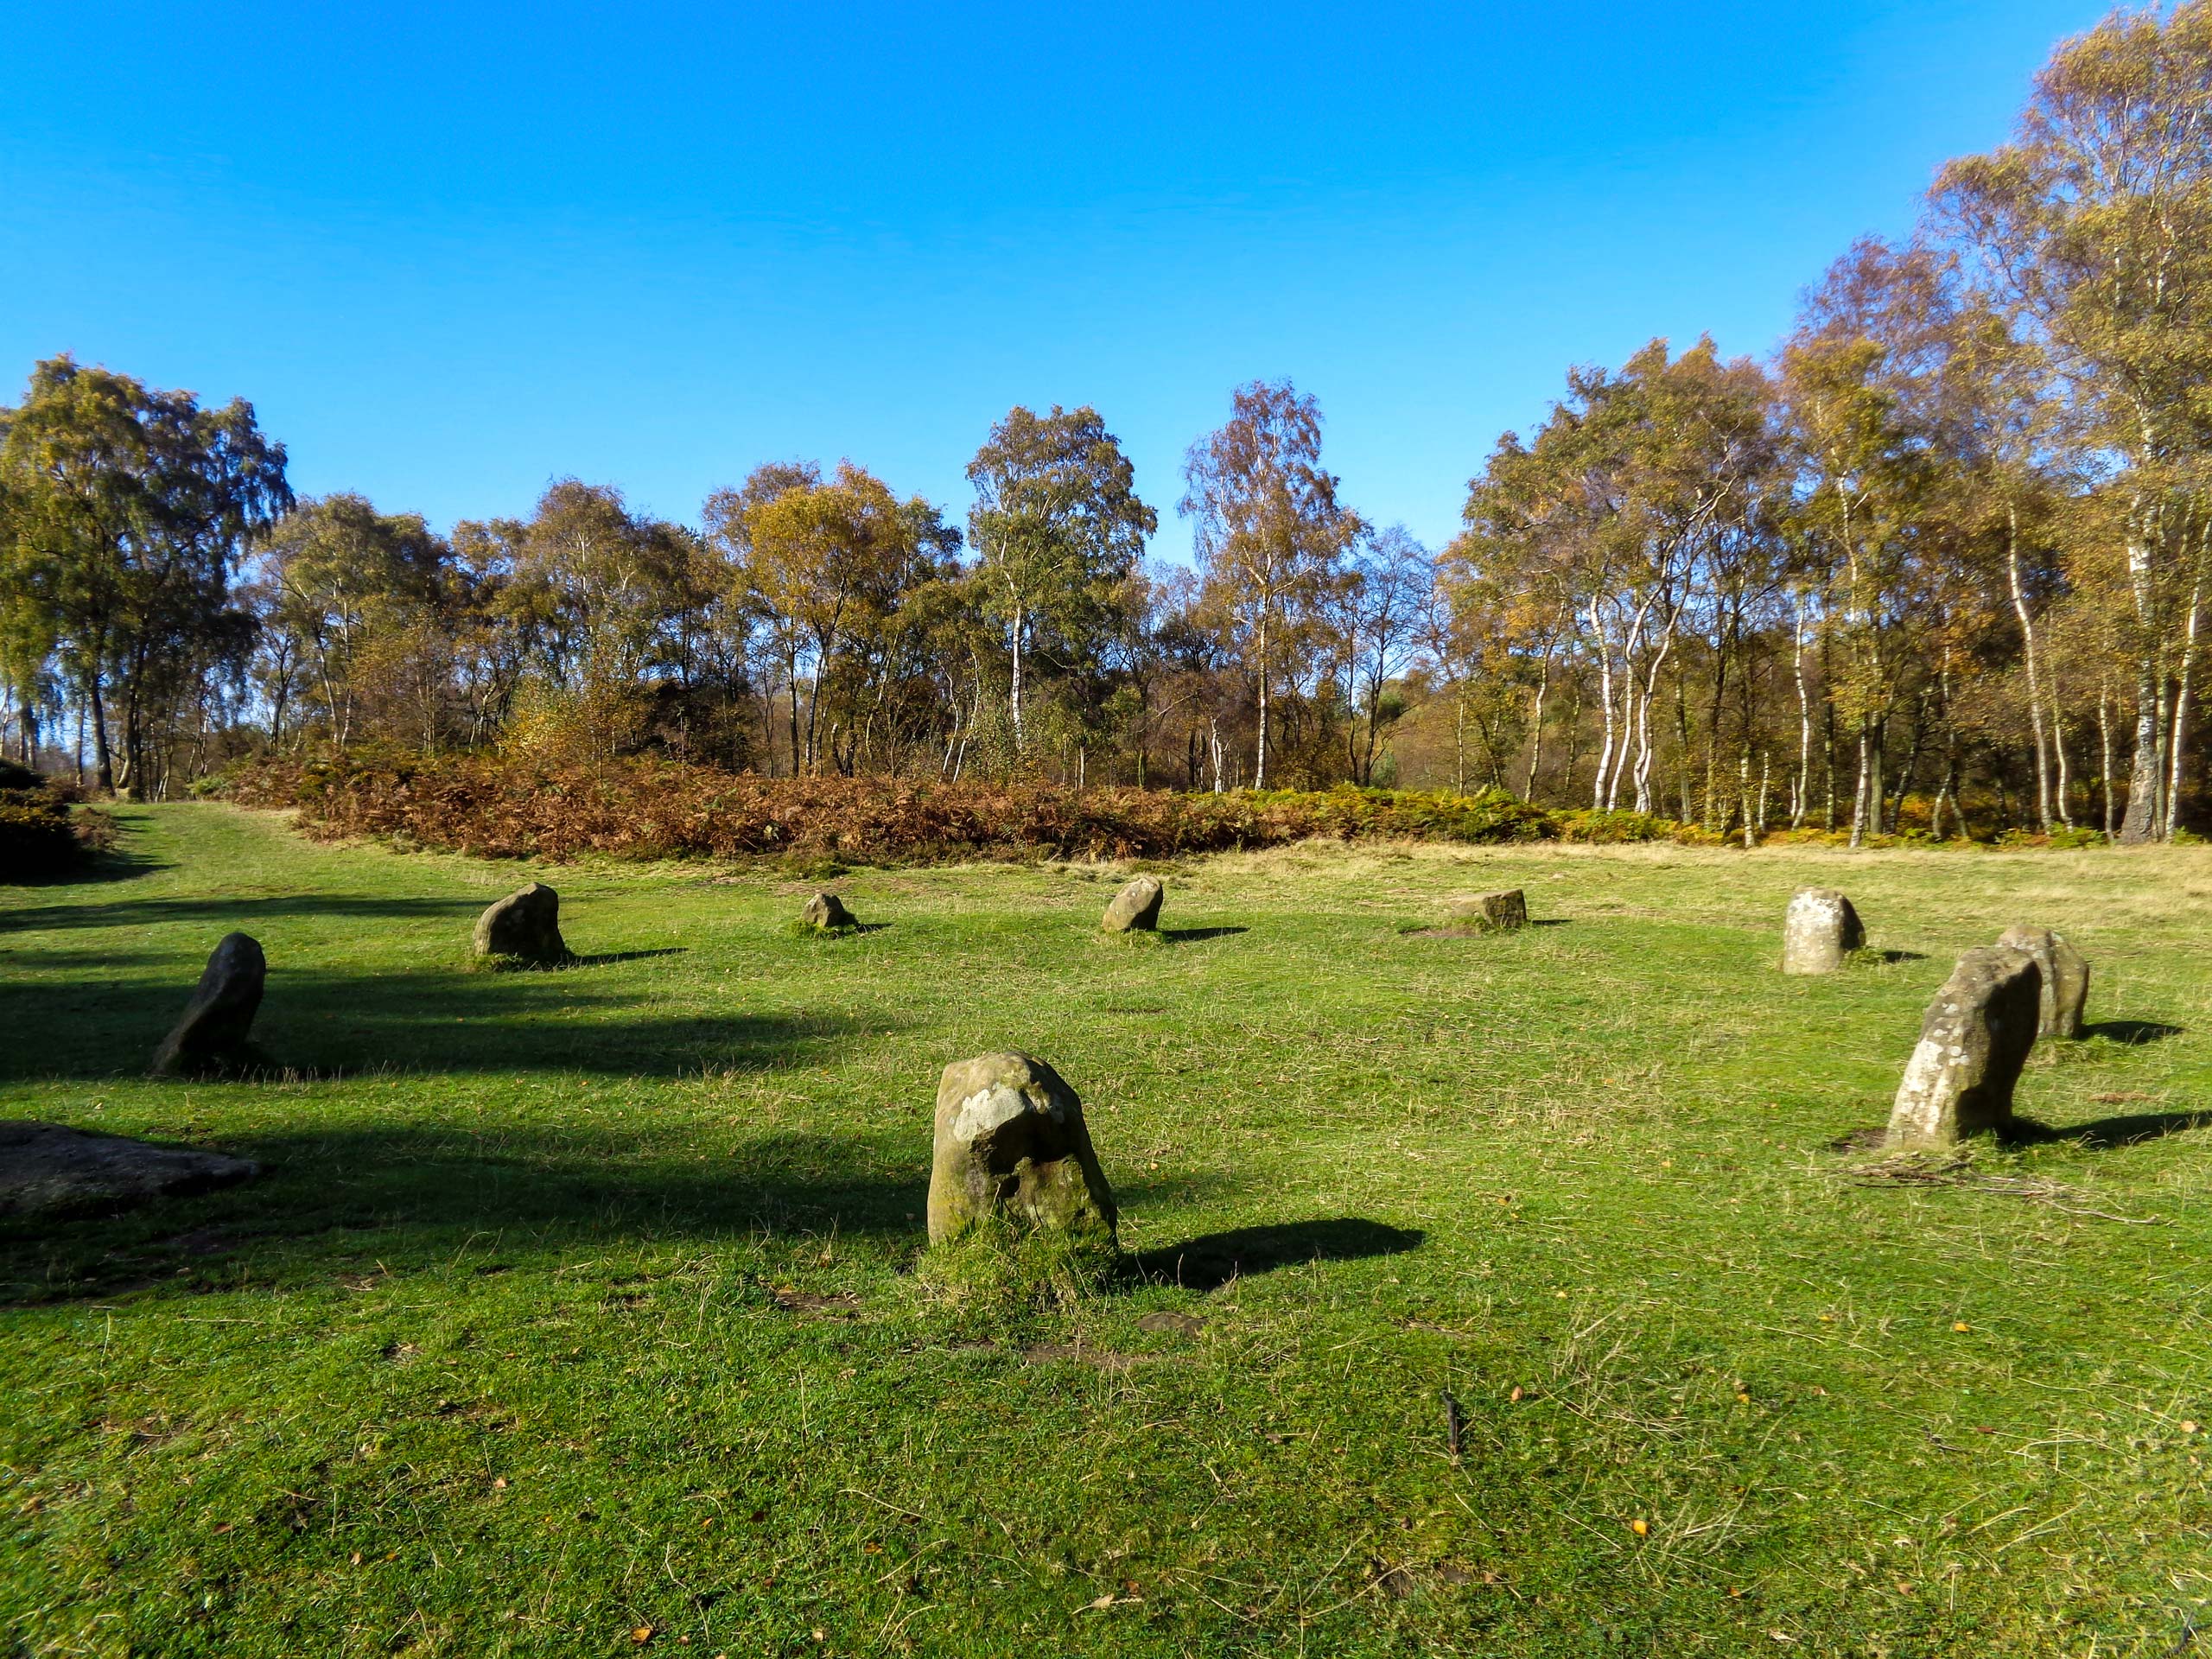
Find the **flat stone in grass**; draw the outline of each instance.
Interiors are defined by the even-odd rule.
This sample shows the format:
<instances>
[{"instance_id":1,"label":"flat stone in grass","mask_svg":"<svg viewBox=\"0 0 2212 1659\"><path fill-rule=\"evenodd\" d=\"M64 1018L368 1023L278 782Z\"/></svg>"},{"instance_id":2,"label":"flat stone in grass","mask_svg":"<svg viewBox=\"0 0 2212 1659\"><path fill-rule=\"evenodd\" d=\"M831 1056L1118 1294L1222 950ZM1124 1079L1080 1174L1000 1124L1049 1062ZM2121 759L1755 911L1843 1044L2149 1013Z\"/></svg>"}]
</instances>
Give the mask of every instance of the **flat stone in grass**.
<instances>
[{"instance_id":1,"label":"flat stone in grass","mask_svg":"<svg viewBox=\"0 0 2212 1659\"><path fill-rule=\"evenodd\" d=\"M2090 969L2085 957L2061 935L2047 928L2018 925L2006 929L1997 943L2001 947L2022 950L2035 959L2042 977L2039 1036L2070 1040L2081 1038Z\"/></svg>"},{"instance_id":2,"label":"flat stone in grass","mask_svg":"<svg viewBox=\"0 0 2212 1659\"><path fill-rule=\"evenodd\" d=\"M1115 896L1105 911L1101 925L1107 931L1155 931L1164 897L1164 884L1151 875L1140 875L1125 885Z\"/></svg>"},{"instance_id":3,"label":"flat stone in grass","mask_svg":"<svg viewBox=\"0 0 2212 1659\"><path fill-rule=\"evenodd\" d=\"M0 1216L111 1211L161 1197L188 1195L246 1179L258 1173L258 1166L251 1160L191 1148L164 1147L124 1137L89 1133L37 1122L0 1122Z\"/></svg>"},{"instance_id":4,"label":"flat stone in grass","mask_svg":"<svg viewBox=\"0 0 2212 1659\"><path fill-rule=\"evenodd\" d=\"M1078 1096L1048 1064L1026 1054L997 1052L951 1064L942 1073L937 1097L927 1227L933 1245L957 1239L991 1215L1027 1228L1063 1233L1113 1249L1117 1206L1090 1142Z\"/></svg>"},{"instance_id":5,"label":"flat stone in grass","mask_svg":"<svg viewBox=\"0 0 2212 1659\"><path fill-rule=\"evenodd\" d=\"M2001 1129L2012 1122L2013 1091L2024 1062L2037 1039L2041 1006L2041 972L2032 957L2017 949L1993 945L1974 949L1963 957L1926 1012L1920 1037L1897 1090L1884 1142L1891 1148L1947 1146L1979 1133Z\"/></svg>"},{"instance_id":6,"label":"flat stone in grass","mask_svg":"<svg viewBox=\"0 0 2212 1659\"><path fill-rule=\"evenodd\" d=\"M1808 888L1795 894L1786 912L1782 970L1785 975L1815 975L1835 971L1843 966L1849 954L1864 947L1865 937L1862 923L1847 897L1834 888Z\"/></svg>"},{"instance_id":7,"label":"flat stone in grass","mask_svg":"<svg viewBox=\"0 0 2212 1659\"><path fill-rule=\"evenodd\" d=\"M829 931L852 928L857 925L838 895L823 891L814 894L806 902L804 911L804 923L819 931Z\"/></svg>"},{"instance_id":8,"label":"flat stone in grass","mask_svg":"<svg viewBox=\"0 0 2212 1659\"><path fill-rule=\"evenodd\" d=\"M254 1063L250 1046L251 1027L263 997L266 971L265 957L256 939L235 931L225 937L212 953L185 1011L158 1050L151 1070L155 1077L207 1077L246 1070Z\"/></svg>"},{"instance_id":9,"label":"flat stone in grass","mask_svg":"<svg viewBox=\"0 0 2212 1659\"><path fill-rule=\"evenodd\" d=\"M1484 893L1453 899L1451 909L1455 925L1484 931L1514 931L1526 926L1529 918L1523 890L1515 889Z\"/></svg>"},{"instance_id":10,"label":"flat stone in grass","mask_svg":"<svg viewBox=\"0 0 2212 1659\"><path fill-rule=\"evenodd\" d=\"M478 957L502 957L531 963L552 963L569 960L569 953L558 927L558 893L544 884L534 882L492 905L478 918L474 934L474 950Z\"/></svg>"}]
</instances>

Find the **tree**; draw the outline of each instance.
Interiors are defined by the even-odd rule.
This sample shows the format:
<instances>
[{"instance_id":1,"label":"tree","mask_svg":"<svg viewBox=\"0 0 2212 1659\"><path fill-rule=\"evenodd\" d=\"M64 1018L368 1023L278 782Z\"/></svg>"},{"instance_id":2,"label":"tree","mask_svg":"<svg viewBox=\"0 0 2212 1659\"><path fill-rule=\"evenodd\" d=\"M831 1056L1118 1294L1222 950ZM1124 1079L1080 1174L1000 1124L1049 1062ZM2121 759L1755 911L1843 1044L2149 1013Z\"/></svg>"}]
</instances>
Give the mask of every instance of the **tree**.
<instances>
[{"instance_id":1,"label":"tree","mask_svg":"<svg viewBox=\"0 0 2212 1659\"><path fill-rule=\"evenodd\" d=\"M1939 177L1933 201L2024 336L2048 353L2093 447L2108 458L2126 497L2121 550L2133 613L2134 747L2122 841L2142 841L2173 828L2160 746L2182 713L2166 696L2175 680L2177 589L2190 593L2183 639L2193 639L2200 589L2184 578L2212 438L2212 333L2204 324L2212 309L2212 0L2189 0L2164 16L2153 9L2122 11L2062 47L2041 73L2012 142L1987 154L1952 162Z\"/></svg>"},{"instance_id":2,"label":"tree","mask_svg":"<svg viewBox=\"0 0 2212 1659\"><path fill-rule=\"evenodd\" d=\"M1419 654L1420 629L1436 582L1436 563L1429 552L1403 525L1395 525L1359 540L1344 588L1340 625L1349 693L1347 703L1357 711L1358 726L1347 740L1353 780L1363 786L1373 784L1388 689L1407 671Z\"/></svg>"},{"instance_id":3,"label":"tree","mask_svg":"<svg viewBox=\"0 0 2212 1659\"><path fill-rule=\"evenodd\" d=\"M1265 788L1270 742L1271 691L1277 675L1304 644L1362 521L1336 499L1338 480L1320 466L1320 410L1314 397L1299 395L1287 382L1253 382L1236 391L1230 421L1192 446L1185 461L1186 493L1178 510L1193 520L1195 548L1205 575L1206 602L1223 618L1249 668L1256 688L1254 787Z\"/></svg>"},{"instance_id":4,"label":"tree","mask_svg":"<svg viewBox=\"0 0 2212 1659\"><path fill-rule=\"evenodd\" d=\"M797 772L819 772L824 755L824 696L845 695L847 715L861 714L873 692L882 694L887 661L871 655L908 588L926 577L938 576L959 543L959 532L943 524L937 509L916 497L901 503L881 480L848 461L825 482L779 478L742 506L742 582L749 601L784 640L792 686L791 741ZM858 741L858 719L842 721L848 744ZM806 685L804 719L798 713L798 688Z\"/></svg>"},{"instance_id":5,"label":"tree","mask_svg":"<svg viewBox=\"0 0 2212 1659\"><path fill-rule=\"evenodd\" d=\"M100 788L130 792L159 785L148 773L181 688L242 658L252 621L232 606L231 579L246 550L290 505L283 447L264 438L244 400L204 410L190 392L152 391L130 377L79 365L66 355L37 364L24 402L10 416L0 453L12 534L5 579L28 602L91 716Z\"/></svg>"},{"instance_id":6,"label":"tree","mask_svg":"<svg viewBox=\"0 0 2212 1659\"><path fill-rule=\"evenodd\" d=\"M1024 692L1029 663L1039 652L1063 668L1094 661L1104 648L1148 538L1157 529L1157 513L1135 493L1131 465L1095 410L1086 405L1069 412L1056 404L1046 417L1017 404L993 429L966 470L978 497L969 518L986 612L1004 623L1010 665L1008 712L1017 753L1025 743Z\"/></svg>"},{"instance_id":7,"label":"tree","mask_svg":"<svg viewBox=\"0 0 2212 1659\"><path fill-rule=\"evenodd\" d=\"M303 502L274 528L263 557L264 653L271 670L278 739L294 667L307 678L331 742L342 747L355 740L365 706L411 701L406 687L373 682L378 664L396 667L407 643L427 645L422 634L437 632L428 615L438 607L448 580L451 550L419 515L384 516L361 495L340 493ZM410 708L407 725L420 731L419 709Z\"/></svg>"}]
</instances>

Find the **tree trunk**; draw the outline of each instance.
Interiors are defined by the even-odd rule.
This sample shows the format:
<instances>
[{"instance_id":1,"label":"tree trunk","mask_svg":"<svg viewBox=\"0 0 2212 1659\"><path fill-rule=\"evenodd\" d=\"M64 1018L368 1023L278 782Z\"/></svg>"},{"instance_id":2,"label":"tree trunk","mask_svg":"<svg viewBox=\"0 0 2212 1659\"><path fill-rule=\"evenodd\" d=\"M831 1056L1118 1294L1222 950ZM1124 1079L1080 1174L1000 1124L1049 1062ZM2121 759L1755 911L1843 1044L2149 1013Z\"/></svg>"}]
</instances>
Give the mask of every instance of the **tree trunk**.
<instances>
[{"instance_id":1,"label":"tree trunk","mask_svg":"<svg viewBox=\"0 0 2212 1659\"><path fill-rule=\"evenodd\" d=\"M2152 557L2149 532L2139 515L2132 515L2126 549L2126 559L2138 631L2136 675L2135 742L2126 811L2116 839L2124 843L2141 843L2152 838L2158 819L2159 772L2158 746L2161 696L2156 669Z\"/></svg>"},{"instance_id":2,"label":"tree trunk","mask_svg":"<svg viewBox=\"0 0 2212 1659\"><path fill-rule=\"evenodd\" d=\"M2192 690L2193 669L2204 581L2201 572L2192 587L2183 635L2183 648L2171 724L2171 766L2165 798L2166 804L2164 838L2171 842L2176 835L2183 777L2189 703Z\"/></svg>"},{"instance_id":3,"label":"tree trunk","mask_svg":"<svg viewBox=\"0 0 2212 1659\"><path fill-rule=\"evenodd\" d=\"M2041 830L2047 834L2052 823L2052 776L2037 660L2038 643L2035 626L2026 601L2020 571L2017 508L2007 507L2007 574L2012 602L2023 637L2023 657L2028 679L2029 707L2034 747L2038 821Z\"/></svg>"}]
</instances>

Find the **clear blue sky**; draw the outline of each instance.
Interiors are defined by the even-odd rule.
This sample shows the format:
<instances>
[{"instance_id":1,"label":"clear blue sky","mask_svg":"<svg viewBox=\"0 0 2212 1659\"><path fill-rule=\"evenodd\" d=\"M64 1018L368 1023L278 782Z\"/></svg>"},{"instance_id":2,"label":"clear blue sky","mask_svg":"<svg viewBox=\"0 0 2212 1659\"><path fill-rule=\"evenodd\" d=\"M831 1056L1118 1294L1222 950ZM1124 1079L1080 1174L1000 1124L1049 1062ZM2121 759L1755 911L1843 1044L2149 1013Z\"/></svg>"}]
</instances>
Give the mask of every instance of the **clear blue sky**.
<instances>
[{"instance_id":1,"label":"clear blue sky","mask_svg":"<svg viewBox=\"0 0 2212 1659\"><path fill-rule=\"evenodd\" d=\"M2106 8L2078 0L1765 0L1765 3L925 7L14 4L0 39L0 398L12 398L33 359L62 351L214 399L245 395L289 450L302 493L351 488L436 521L524 512L554 476L617 483L638 505L693 523L704 494L768 458L848 456L965 516L964 462L1008 405L1093 403L1122 436L1164 522L1155 553L1180 557L1179 461L1242 380L1288 376L1322 401L1328 457L1362 512L1440 543L1455 531L1465 485L1501 430L1539 419L1570 362L1616 362L1654 334L1764 354L1788 327L1798 293L1859 232L1903 231L1938 163L2004 137L2036 66Z\"/></svg>"}]
</instances>

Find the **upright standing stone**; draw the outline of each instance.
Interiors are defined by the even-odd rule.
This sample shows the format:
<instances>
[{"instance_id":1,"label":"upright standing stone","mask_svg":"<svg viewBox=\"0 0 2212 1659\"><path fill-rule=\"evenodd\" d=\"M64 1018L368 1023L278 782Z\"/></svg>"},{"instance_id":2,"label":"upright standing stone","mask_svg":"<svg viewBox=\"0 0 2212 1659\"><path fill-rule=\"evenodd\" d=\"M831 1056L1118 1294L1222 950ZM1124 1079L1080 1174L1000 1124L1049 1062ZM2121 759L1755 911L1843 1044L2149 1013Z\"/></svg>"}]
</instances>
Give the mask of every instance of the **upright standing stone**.
<instances>
[{"instance_id":1,"label":"upright standing stone","mask_svg":"<svg viewBox=\"0 0 2212 1659\"><path fill-rule=\"evenodd\" d=\"M855 919L836 894L823 892L815 893L806 902L804 912L804 923L819 931L828 931L856 926Z\"/></svg>"},{"instance_id":2,"label":"upright standing stone","mask_svg":"<svg viewBox=\"0 0 2212 1659\"><path fill-rule=\"evenodd\" d=\"M1894 1147L1945 1146L1976 1134L2002 1128L2011 1122L2014 1087L2037 1037L2040 1017L2041 972L2032 957L2017 949L1993 946L1974 949L1963 957L1926 1012L1921 1034L1895 1098L1885 1143Z\"/></svg>"},{"instance_id":3,"label":"upright standing stone","mask_svg":"<svg viewBox=\"0 0 2212 1659\"><path fill-rule=\"evenodd\" d=\"M556 891L543 883L533 883L494 903L481 914L474 927L474 944L477 956L506 957L537 963L560 963L570 956L558 926L558 898Z\"/></svg>"},{"instance_id":4,"label":"upright standing stone","mask_svg":"<svg viewBox=\"0 0 2212 1659\"><path fill-rule=\"evenodd\" d=\"M1784 975L1814 975L1834 971L1843 966L1848 954L1864 947L1864 928L1850 900L1837 889L1808 888L1795 894L1786 912L1783 966Z\"/></svg>"},{"instance_id":5,"label":"upright standing stone","mask_svg":"<svg viewBox=\"0 0 2212 1659\"><path fill-rule=\"evenodd\" d=\"M2082 1037L2090 969L2084 957L2061 935L2046 928L2017 925L2007 929L1999 938L1999 945L2024 951L2034 958L2042 975L2040 1036L2071 1040Z\"/></svg>"},{"instance_id":6,"label":"upright standing stone","mask_svg":"<svg viewBox=\"0 0 2212 1659\"><path fill-rule=\"evenodd\" d=\"M1113 1249L1118 1210L1093 1149L1077 1096L1047 1063L1028 1055L997 1052L947 1065L937 1094L931 1175L928 1203L928 1236L933 1244L957 1238L990 1214Z\"/></svg>"},{"instance_id":7,"label":"upright standing stone","mask_svg":"<svg viewBox=\"0 0 2212 1659\"><path fill-rule=\"evenodd\" d=\"M1452 915L1460 925L1472 926L1486 931L1518 930L1527 925L1528 916L1524 892L1517 889L1484 893L1453 900Z\"/></svg>"},{"instance_id":8,"label":"upright standing stone","mask_svg":"<svg viewBox=\"0 0 2212 1659\"><path fill-rule=\"evenodd\" d=\"M158 1051L152 1069L156 1077L212 1076L246 1069L253 1064L250 1046L251 1027L263 997L266 969L264 953L256 939L235 931L225 937L212 953L185 1011Z\"/></svg>"},{"instance_id":9,"label":"upright standing stone","mask_svg":"<svg viewBox=\"0 0 2212 1659\"><path fill-rule=\"evenodd\" d=\"M1125 885L1109 903L1101 925L1108 931L1154 931L1164 899L1164 885L1151 875L1140 875Z\"/></svg>"}]
</instances>

